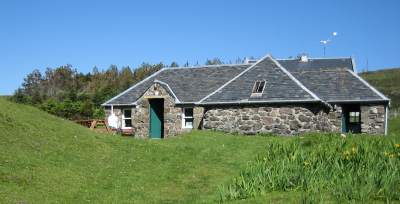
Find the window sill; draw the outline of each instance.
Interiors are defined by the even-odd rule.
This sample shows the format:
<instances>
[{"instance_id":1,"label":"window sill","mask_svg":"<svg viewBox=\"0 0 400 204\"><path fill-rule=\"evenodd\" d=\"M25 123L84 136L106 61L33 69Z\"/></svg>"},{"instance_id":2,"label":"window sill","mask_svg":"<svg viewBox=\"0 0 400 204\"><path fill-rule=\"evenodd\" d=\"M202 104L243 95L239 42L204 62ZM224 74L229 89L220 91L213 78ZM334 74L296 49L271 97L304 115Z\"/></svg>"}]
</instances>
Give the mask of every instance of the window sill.
<instances>
[{"instance_id":1,"label":"window sill","mask_svg":"<svg viewBox=\"0 0 400 204\"><path fill-rule=\"evenodd\" d=\"M262 93L253 93L249 96L252 97L262 97Z\"/></svg>"}]
</instances>

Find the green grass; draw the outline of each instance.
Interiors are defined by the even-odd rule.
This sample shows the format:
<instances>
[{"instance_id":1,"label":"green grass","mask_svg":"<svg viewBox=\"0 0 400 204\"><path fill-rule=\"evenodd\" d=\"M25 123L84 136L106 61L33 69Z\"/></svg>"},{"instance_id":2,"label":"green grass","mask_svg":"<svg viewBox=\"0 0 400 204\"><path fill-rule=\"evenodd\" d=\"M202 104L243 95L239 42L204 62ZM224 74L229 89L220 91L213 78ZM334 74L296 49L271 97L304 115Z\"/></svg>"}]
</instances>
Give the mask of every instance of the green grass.
<instances>
[{"instance_id":1,"label":"green grass","mask_svg":"<svg viewBox=\"0 0 400 204\"><path fill-rule=\"evenodd\" d=\"M395 109L399 110L400 108L400 80L399 82L400 76L400 68L397 68L393 69L386 69L378 71L369 72L365 72L360 74L363 78L376 88L387 96L392 100L392 108Z\"/></svg>"},{"instance_id":2,"label":"green grass","mask_svg":"<svg viewBox=\"0 0 400 204\"><path fill-rule=\"evenodd\" d=\"M336 201L345 202L353 201L358 202L400 202L400 151L399 118L392 121L391 135L384 137L361 135L349 135L344 139L335 134L311 134L286 140L282 138L268 144L265 151L243 171L230 182L224 185L219 189L222 201L246 199L267 195L276 192L288 192L304 203L310 202L315 203Z\"/></svg>"},{"instance_id":3,"label":"green grass","mask_svg":"<svg viewBox=\"0 0 400 204\"><path fill-rule=\"evenodd\" d=\"M288 147L305 149L299 156L296 168L301 169L304 165L300 156L322 153L318 149L337 145L343 139L323 136L307 136L302 139L285 137L261 136L248 137L207 131L194 131L183 136L164 140L139 140L127 137L105 135L92 132L69 121L52 116L32 107L12 103L0 98L0 203L150 203L214 203L226 198L224 188L235 183L234 179L246 172L258 162L262 161L267 153L282 145L282 155L275 151L276 157L268 161L285 159L287 153L291 151ZM299 189L293 189L289 185L286 192L277 187L276 190L259 192L242 197L247 199L231 200L232 203L297 203L315 198ZM347 138L344 151L356 144L359 151L364 147L368 150L379 147L366 156L374 156L375 152L381 153L398 140L400 119L390 121L392 136L384 138L361 137ZM336 197L328 192L324 194L324 200L335 201ZM381 157L383 161L371 160L384 166L387 158ZM336 156L343 151L335 152L328 148L329 152ZM392 176L392 181L398 181L399 174ZM400 192L396 186L392 193ZM369 201L376 197L368 197Z\"/></svg>"},{"instance_id":4,"label":"green grass","mask_svg":"<svg viewBox=\"0 0 400 204\"><path fill-rule=\"evenodd\" d=\"M196 131L185 136L164 140L139 140L131 138L98 134L90 131L73 123L47 114L32 107L16 104L0 99L0 203L16 203L20 202L33 203L52 203L56 202L69 203L93 202L108 203L114 202L125 203L134 201L138 203L183 203L202 202L206 203L218 201L218 188L219 184L226 182L246 166L247 162L255 158L256 154L262 150L268 142L264 137L245 137L228 135L220 133Z\"/></svg>"}]
</instances>

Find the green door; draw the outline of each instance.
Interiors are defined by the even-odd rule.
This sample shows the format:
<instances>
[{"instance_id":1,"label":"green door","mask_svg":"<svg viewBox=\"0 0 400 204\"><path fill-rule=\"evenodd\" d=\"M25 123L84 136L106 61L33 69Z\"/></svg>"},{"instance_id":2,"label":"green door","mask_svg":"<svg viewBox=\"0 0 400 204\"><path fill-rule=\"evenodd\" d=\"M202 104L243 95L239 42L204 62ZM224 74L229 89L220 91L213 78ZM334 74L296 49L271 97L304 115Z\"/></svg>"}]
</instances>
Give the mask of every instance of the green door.
<instances>
[{"instance_id":1,"label":"green door","mask_svg":"<svg viewBox=\"0 0 400 204\"><path fill-rule=\"evenodd\" d=\"M163 136L163 112L164 107L163 106L164 104L163 99L151 99L149 100L150 106L150 131L149 129L150 138L162 138Z\"/></svg>"}]
</instances>

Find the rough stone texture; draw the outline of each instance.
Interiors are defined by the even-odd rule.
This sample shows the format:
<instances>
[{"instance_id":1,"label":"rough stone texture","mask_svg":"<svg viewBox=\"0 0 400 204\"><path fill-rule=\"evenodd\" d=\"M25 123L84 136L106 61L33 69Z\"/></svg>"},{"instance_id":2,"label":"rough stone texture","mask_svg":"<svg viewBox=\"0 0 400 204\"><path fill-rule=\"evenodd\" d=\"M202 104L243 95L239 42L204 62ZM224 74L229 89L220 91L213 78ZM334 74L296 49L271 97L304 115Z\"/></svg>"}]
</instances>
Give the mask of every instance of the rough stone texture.
<instances>
[{"instance_id":1,"label":"rough stone texture","mask_svg":"<svg viewBox=\"0 0 400 204\"><path fill-rule=\"evenodd\" d=\"M143 138L147 138L149 135L149 99L156 98L160 98L164 99L164 138L171 137L169 136L177 135L182 132L181 122L182 112L182 108L175 106L175 99L170 94L162 85L155 83L143 94L137 102L137 106L132 108L132 126L135 137ZM114 112L118 118L118 128L122 128L122 107L114 106ZM106 109L106 114L107 118L110 115L111 111L110 109Z\"/></svg>"},{"instance_id":2,"label":"rough stone texture","mask_svg":"<svg viewBox=\"0 0 400 204\"><path fill-rule=\"evenodd\" d=\"M137 102L137 106L132 113L133 115L133 123L134 133L136 137L146 138L149 134L149 106L149 99L154 98L164 98L164 138L175 135L179 134L182 130L181 125L181 119L182 109L175 106L175 100L165 88L159 84L155 83L143 94Z\"/></svg>"},{"instance_id":3,"label":"rough stone texture","mask_svg":"<svg viewBox=\"0 0 400 204\"><path fill-rule=\"evenodd\" d=\"M193 112L194 116L193 129L201 129L202 125L202 123L204 112L204 108L202 107L194 107Z\"/></svg>"},{"instance_id":4,"label":"rough stone texture","mask_svg":"<svg viewBox=\"0 0 400 204\"><path fill-rule=\"evenodd\" d=\"M383 105L362 105L361 108L361 123L362 121L361 128L361 132L363 133L376 134L384 134L385 132L385 106Z\"/></svg>"},{"instance_id":5,"label":"rough stone texture","mask_svg":"<svg viewBox=\"0 0 400 204\"><path fill-rule=\"evenodd\" d=\"M205 114L203 124L204 129L210 129L228 132L236 132L244 134L269 133L272 133L284 135L290 135L313 131L315 132L324 131L336 131L341 128L330 121L328 115L320 105L281 105L259 106L222 106L209 108L205 110Z\"/></svg>"},{"instance_id":6,"label":"rough stone texture","mask_svg":"<svg viewBox=\"0 0 400 204\"><path fill-rule=\"evenodd\" d=\"M342 122L342 107L338 105L336 105L333 110L331 110L328 114L328 119L331 123L333 126L332 128L333 132L341 132L342 130L341 124Z\"/></svg>"}]
</instances>

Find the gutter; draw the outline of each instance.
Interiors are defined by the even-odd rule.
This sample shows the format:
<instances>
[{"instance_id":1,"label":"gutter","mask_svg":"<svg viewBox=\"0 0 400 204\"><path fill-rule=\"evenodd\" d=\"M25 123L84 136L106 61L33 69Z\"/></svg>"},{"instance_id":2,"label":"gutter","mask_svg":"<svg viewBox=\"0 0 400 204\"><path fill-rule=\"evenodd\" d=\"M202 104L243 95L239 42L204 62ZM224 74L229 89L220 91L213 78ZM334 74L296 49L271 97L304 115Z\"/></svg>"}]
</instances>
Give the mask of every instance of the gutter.
<instances>
[{"instance_id":1,"label":"gutter","mask_svg":"<svg viewBox=\"0 0 400 204\"><path fill-rule=\"evenodd\" d=\"M322 102L319 100L283 100L277 101L271 100L269 101L241 101L223 102L198 102L194 104L197 105L223 105L238 104L236 105L245 104L276 104L295 103L309 103Z\"/></svg>"}]
</instances>

